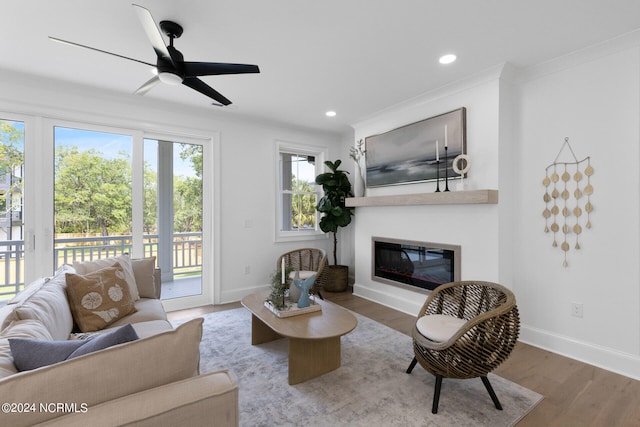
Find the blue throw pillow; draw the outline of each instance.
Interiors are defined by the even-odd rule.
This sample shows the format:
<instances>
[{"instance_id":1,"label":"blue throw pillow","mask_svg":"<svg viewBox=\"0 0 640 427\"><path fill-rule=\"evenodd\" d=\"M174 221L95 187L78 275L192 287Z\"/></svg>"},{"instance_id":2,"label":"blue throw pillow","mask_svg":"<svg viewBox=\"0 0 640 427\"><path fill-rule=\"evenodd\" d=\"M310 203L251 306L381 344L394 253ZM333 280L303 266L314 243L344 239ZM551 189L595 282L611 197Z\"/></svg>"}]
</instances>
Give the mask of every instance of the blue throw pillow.
<instances>
[{"instance_id":1,"label":"blue throw pillow","mask_svg":"<svg viewBox=\"0 0 640 427\"><path fill-rule=\"evenodd\" d=\"M19 338L9 338L9 342L15 365L18 371L23 371L35 369L110 347L119 344L137 340L138 336L131 325L128 324L122 327L106 333L98 334L94 337L88 340L51 341Z\"/></svg>"}]
</instances>

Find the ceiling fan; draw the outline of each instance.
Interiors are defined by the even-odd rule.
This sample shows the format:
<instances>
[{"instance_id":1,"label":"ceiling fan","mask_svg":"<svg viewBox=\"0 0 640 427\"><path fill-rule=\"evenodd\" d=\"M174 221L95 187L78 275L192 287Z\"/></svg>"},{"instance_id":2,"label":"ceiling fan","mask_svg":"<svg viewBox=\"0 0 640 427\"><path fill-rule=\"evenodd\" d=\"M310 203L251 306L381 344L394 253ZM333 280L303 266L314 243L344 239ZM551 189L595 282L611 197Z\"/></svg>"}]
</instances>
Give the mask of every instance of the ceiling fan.
<instances>
[{"instance_id":1,"label":"ceiling fan","mask_svg":"<svg viewBox=\"0 0 640 427\"><path fill-rule=\"evenodd\" d=\"M181 25L171 21L160 21L159 26L169 39L169 45L166 46L161 33L148 9L136 4L132 4L157 56L157 62L154 64L73 42L49 36L50 40L74 46L81 47L148 65L156 69L158 73L136 90L136 94L143 95L160 82L173 85L182 84L195 90L216 101L213 105L225 106L232 104L230 100L198 78L198 76L253 73L260 73L258 65L206 62L190 62L184 61L183 56L173 45L174 40L180 37L184 31Z\"/></svg>"}]
</instances>

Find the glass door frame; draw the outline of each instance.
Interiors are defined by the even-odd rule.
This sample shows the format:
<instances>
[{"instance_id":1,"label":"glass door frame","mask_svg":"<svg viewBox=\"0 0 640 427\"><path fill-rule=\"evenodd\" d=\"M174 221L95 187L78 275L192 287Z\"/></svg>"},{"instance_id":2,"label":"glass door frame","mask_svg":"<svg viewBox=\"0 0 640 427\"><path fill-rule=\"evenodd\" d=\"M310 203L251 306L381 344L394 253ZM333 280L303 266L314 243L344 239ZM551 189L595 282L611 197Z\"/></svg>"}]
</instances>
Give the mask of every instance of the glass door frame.
<instances>
[{"instance_id":1,"label":"glass door frame","mask_svg":"<svg viewBox=\"0 0 640 427\"><path fill-rule=\"evenodd\" d=\"M24 175L23 214L24 238L24 284L28 285L38 278L52 275L54 271L54 184L53 180L55 152L54 127L59 126L105 132L132 135L132 181L139 184L132 187L133 220L132 225L133 236L132 257L143 256L143 186L144 138L171 140L177 142L196 143L203 145L203 241L204 251L202 283L204 293L200 296L166 301L165 309L170 310L184 309L201 305L220 303L220 240L213 238L220 236L220 210L219 206L220 184L220 133L216 131L200 131L163 124L141 124L128 119L115 119L114 126L95 116L80 114L72 119L68 111L62 112L47 108L34 114L22 112L10 112L6 109L0 112L0 119L23 122L25 131L24 140ZM161 134L155 131L161 128Z\"/></svg>"},{"instance_id":2,"label":"glass door frame","mask_svg":"<svg viewBox=\"0 0 640 427\"><path fill-rule=\"evenodd\" d=\"M38 277L47 276L53 274L54 246L54 185L53 178L55 153L54 126L101 132L128 135L132 137L131 163L132 167L132 244L131 257L136 258L144 257L144 223L143 219L144 187L144 138L203 145L203 249L202 294L195 296L163 300L165 310L170 311L214 303L218 281L213 275L219 271L215 262L214 229L218 223L214 218L219 218L214 209L207 209L218 205L213 203L215 187L218 181L213 179L214 170L219 170L214 161L218 161L219 156L214 154L214 148L219 147L217 134L212 138L186 136L171 132L158 133L113 126L102 125L58 119L35 118L36 130L34 137L30 138L30 148L27 156L27 121L17 115L5 115L6 119L25 121L25 169L42 172L31 185L25 179L25 194L31 195L25 202L25 212L30 212L25 218L25 233L33 242L33 247L25 247L25 270L33 272L32 277L27 277L25 271L25 284ZM32 261L27 268L27 251Z\"/></svg>"},{"instance_id":3,"label":"glass door frame","mask_svg":"<svg viewBox=\"0 0 640 427\"><path fill-rule=\"evenodd\" d=\"M166 300L162 300L165 310L170 311L191 307L214 304L219 302L219 285L218 250L214 235L219 235L219 212L218 203L215 203L214 194L219 194L218 181L215 177L219 168L218 163L219 133L210 138L195 136L187 136L175 133L159 132L143 132L143 140L148 139L162 141L169 141L173 143L183 143L203 146L202 197L202 236L203 254L201 283L202 287L202 294ZM140 183L143 179L143 162L134 172L139 174ZM142 216L140 216L139 233L140 239L142 239ZM143 194L139 195L138 200L142 210ZM144 147L140 144L140 156L142 156ZM142 240L139 245L142 249Z\"/></svg>"}]
</instances>

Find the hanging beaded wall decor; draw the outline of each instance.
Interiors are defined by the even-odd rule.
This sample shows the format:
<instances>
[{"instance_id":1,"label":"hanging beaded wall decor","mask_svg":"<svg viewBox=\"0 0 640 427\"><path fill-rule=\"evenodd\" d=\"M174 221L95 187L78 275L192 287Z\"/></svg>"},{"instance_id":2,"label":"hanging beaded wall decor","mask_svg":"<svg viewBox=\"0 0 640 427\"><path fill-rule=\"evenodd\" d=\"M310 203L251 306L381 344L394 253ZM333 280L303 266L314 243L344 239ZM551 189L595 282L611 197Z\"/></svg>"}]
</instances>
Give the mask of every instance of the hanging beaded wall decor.
<instances>
[{"instance_id":1,"label":"hanging beaded wall decor","mask_svg":"<svg viewBox=\"0 0 640 427\"><path fill-rule=\"evenodd\" d=\"M594 191L591 181L594 170L590 163L590 156L578 161L569 143L569 138L566 138L554 162L547 166L544 181L545 193L543 197L545 204L543 215L545 219L544 233L553 232L553 247L560 247L564 254L563 268L568 266L567 255L572 245L575 250L581 249L580 238L583 228L591 229L590 215L594 209L590 199ZM559 162L558 160L565 147L569 149L575 162Z\"/></svg>"}]
</instances>

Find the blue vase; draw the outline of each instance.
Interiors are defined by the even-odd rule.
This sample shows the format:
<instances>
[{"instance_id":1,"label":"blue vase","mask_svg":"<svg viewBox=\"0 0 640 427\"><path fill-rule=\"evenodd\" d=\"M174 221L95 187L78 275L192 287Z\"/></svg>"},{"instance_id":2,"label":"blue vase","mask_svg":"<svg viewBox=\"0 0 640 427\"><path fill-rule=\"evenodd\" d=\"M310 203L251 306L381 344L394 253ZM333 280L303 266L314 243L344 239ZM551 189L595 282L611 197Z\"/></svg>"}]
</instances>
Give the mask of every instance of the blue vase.
<instances>
[{"instance_id":1,"label":"blue vase","mask_svg":"<svg viewBox=\"0 0 640 427\"><path fill-rule=\"evenodd\" d=\"M303 280L294 278L294 284L296 288L300 289L300 296L297 304L298 308L310 307L309 291L313 285L315 278L315 273L308 278Z\"/></svg>"}]
</instances>

